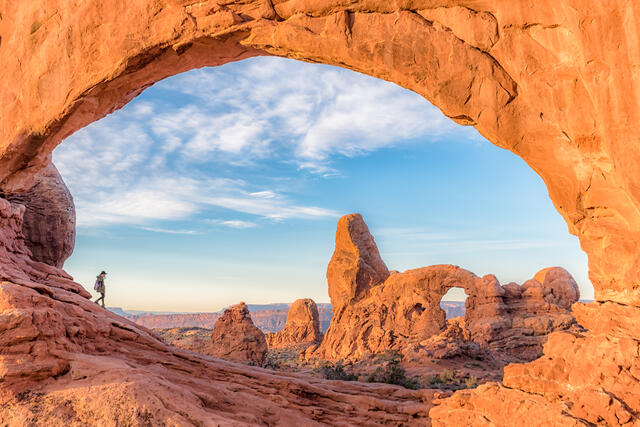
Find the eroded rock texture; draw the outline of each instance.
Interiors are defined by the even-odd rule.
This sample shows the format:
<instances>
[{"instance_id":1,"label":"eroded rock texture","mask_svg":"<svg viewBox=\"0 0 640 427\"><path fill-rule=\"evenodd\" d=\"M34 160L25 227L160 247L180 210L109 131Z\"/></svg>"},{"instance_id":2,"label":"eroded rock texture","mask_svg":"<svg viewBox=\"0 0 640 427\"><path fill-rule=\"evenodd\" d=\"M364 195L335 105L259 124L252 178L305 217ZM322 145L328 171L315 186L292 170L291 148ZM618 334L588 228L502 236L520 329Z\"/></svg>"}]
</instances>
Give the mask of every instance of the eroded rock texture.
<instances>
[{"instance_id":1,"label":"eroded rock texture","mask_svg":"<svg viewBox=\"0 0 640 427\"><path fill-rule=\"evenodd\" d=\"M420 352L421 343L447 330L446 314L440 307L441 298L453 287L463 288L467 294L464 328L468 331L469 341L500 353L507 353L514 360L532 360L538 356L549 333L555 330L565 330L576 324L569 307L579 299L579 291L575 281L568 272L558 267L545 269L521 286L514 283L501 286L495 276L489 275L481 278L457 266L439 265L410 270L403 273L394 271L389 274L365 222L358 213L342 217L338 222L335 251L326 272L335 315L320 348L307 356L325 359L358 359L369 353L380 353L391 349ZM424 357L434 357L428 352L434 345L425 343ZM444 335L448 338L457 335L453 329Z\"/></svg>"},{"instance_id":2,"label":"eroded rock texture","mask_svg":"<svg viewBox=\"0 0 640 427\"><path fill-rule=\"evenodd\" d=\"M25 206L25 211L22 228L25 243L31 252L33 259L42 262L61 268L66 260L72 253L75 243L75 208L72 197L56 168L50 161L46 167L37 172L26 182L21 182L19 187L5 188L5 197L9 200Z\"/></svg>"},{"instance_id":3,"label":"eroded rock texture","mask_svg":"<svg viewBox=\"0 0 640 427\"><path fill-rule=\"evenodd\" d=\"M280 331L266 335L268 348L283 348L304 345L312 345L322 342L323 335L320 330L319 314L317 306L313 300L309 299L297 299L291 306L288 312L285 327Z\"/></svg>"},{"instance_id":4,"label":"eroded rock texture","mask_svg":"<svg viewBox=\"0 0 640 427\"><path fill-rule=\"evenodd\" d=\"M254 325L250 315L248 307L245 303L240 303L225 310L222 316L216 321L212 335L210 345L206 352L213 356L227 360L261 366L264 362L267 351L267 345L264 333Z\"/></svg>"},{"instance_id":5,"label":"eroded rock texture","mask_svg":"<svg viewBox=\"0 0 640 427\"><path fill-rule=\"evenodd\" d=\"M575 308L578 321L593 331L579 334L564 348L548 343L543 358L520 369L530 369L527 385L514 381L508 370L505 380L518 389L483 386L473 393L462 417L483 422L576 423L589 419L613 425L636 422L640 406L637 397L640 334L635 327L640 319L640 173L640 76L637 71L640 60L640 3L634 0L511 0L421 0L394 2L375 0L250 0L241 2L146 0L132 2L51 0L22 2L0 0L0 189L4 194L25 186L49 161L51 150L69 134L121 107L158 79L201 66L213 66L257 55L276 55L345 67L393 82L421 94L458 123L475 126L488 140L519 155L544 179L555 206L587 254L596 303ZM9 277L32 278L39 289L53 289L44 283L62 273L34 276L38 270L25 261L0 266L5 281L3 315L14 316L17 304L30 314L37 300L53 318L65 317L68 303L52 302L46 291L20 299L25 287ZM40 338L26 338L12 351L2 346L2 356L25 357ZM108 342L109 321L97 317L102 338L93 335L79 340ZM71 317L82 324L93 315L81 309ZM37 345L41 355L53 354L58 345ZM104 344L104 356L117 359L116 346ZM458 422L434 410L438 423ZM449 403L455 405L464 393L456 393ZM12 331L17 323L2 323L6 331ZM504 398L499 408L489 403ZM46 329L54 336L63 329ZM132 336L145 335L135 328ZM600 354L597 360L586 354Z\"/></svg>"},{"instance_id":6,"label":"eroded rock texture","mask_svg":"<svg viewBox=\"0 0 640 427\"><path fill-rule=\"evenodd\" d=\"M61 270L31 259L22 234L23 206L0 199L0 421L7 426L43 425L51 426L114 425L336 425L348 423L364 425L407 423L417 419L426 420L434 394L430 391L410 391L390 386L329 382L308 377L277 373L250 366L235 364L166 345L150 331L102 308L89 300L90 295Z\"/></svg>"}]
</instances>

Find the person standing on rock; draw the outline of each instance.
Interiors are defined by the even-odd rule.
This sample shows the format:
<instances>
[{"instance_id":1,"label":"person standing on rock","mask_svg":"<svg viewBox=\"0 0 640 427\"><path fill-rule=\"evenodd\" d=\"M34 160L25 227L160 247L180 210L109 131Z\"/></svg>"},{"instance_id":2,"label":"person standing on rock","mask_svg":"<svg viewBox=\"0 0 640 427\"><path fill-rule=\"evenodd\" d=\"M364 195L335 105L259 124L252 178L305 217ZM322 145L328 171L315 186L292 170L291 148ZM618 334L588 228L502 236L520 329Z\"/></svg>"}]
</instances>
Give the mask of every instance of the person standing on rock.
<instances>
[{"instance_id":1,"label":"person standing on rock","mask_svg":"<svg viewBox=\"0 0 640 427\"><path fill-rule=\"evenodd\" d=\"M102 307L105 307L105 300L104 302L105 294L105 285L104 281L107 274L104 270L96 277L96 281L94 285L94 290L95 290L102 295L94 301L97 305L99 300L102 304Z\"/></svg>"}]
</instances>

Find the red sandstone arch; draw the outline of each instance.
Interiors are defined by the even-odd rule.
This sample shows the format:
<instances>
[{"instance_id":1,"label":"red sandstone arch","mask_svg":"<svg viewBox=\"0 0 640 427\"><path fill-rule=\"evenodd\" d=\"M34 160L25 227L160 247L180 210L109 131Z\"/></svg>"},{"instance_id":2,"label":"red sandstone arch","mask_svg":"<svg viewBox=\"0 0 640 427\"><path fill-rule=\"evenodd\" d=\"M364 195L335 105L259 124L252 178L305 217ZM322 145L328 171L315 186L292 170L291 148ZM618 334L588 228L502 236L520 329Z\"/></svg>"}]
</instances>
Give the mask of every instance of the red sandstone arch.
<instances>
[{"instance_id":1,"label":"red sandstone arch","mask_svg":"<svg viewBox=\"0 0 640 427\"><path fill-rule=\"evenodd\" d=\"M633 325L640 316L640 179L638 172L640 129L640 45L640 4L632 0L542 0L532 3L525 0L411 0L387 1L265 0L236 2L177 0L79 1L72 5L68 1L19 2L0 0L0 188L9 200L21 199L30 207L36 202L57 198L33 190L56 145L68 135L122 106L155 81L197 67L216 65L258 55L274 55L341 66L394 82L422 95L458 123L475 126L489 141L522 157L545 180L550 197L587 254L597 303L575 307L576 318L592 332L581 338L564 338L587 354L612 345L618 355L615 363L609 356L581 370L591 373L580 378L568 374L552 386L544 380L545 369L560 360L577 369L592 358L563 350L560 340L550 340L546 352L556 352L555 357L505 372L505 381L511 388L558 398L552 409L594 422L622 423L637 416L640 409L637 345L640 337ZM607 366L619 366L625 379L624 385L603 373ZM68 249L62 248L53 256L46 251L35 258L58 264ZM463 419L475 420L472 410L454 412ZM68 222L58 222L63 234L70 232ZM546 404L540 399L536 404L547 414ZM607 404L589 404L601 397ZM27 232L30 247L36 239Z\"/></svg>"}]
</instances>

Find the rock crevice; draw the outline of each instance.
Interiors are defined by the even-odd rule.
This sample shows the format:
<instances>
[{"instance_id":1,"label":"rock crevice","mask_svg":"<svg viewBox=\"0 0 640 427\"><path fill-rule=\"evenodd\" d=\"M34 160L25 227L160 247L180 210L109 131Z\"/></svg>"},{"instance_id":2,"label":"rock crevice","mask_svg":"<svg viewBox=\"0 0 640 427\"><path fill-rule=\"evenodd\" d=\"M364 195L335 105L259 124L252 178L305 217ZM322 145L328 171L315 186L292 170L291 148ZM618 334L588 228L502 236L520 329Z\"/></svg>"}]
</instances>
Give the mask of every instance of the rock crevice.
<instances>
[{"instance_id":1,"label":"rock crevice","mask_svg":"<svg viewBox=\"0 0 640 427\"><path fill-rule=\"evenodd\" d=\"M521 399L526 393L492 384L456 394L432 412L434 424L513 423L514 415L543 424L577 424L576 418L609 425L636 424L640 406L636 368L640 333L631 326L640 320L640 174L640 77L636 71L640 56L637 44L640 3L633 0L519 0L498 2L457 0L397 2L370 0L329 1L317 0L262 1L225 2L224 12L215 0L186 4L165 0L127 2L47 0L43 2L0 0L2 43L0 61L0 191L7 196L29 190L34 177L49 164L51 151L67 136L122 106L156 81L184 71L260 55L276 55L340 66L396 83L425 97L458 123L474 125L489 141L518 155L543 178L555 206L587 254L596 303L574 306L578 322L592 331L575 335L565 333L563 345L550 337L541 360L505 371L505 384L543 394L539 399ZM23 222L22 208L0 200L0 243L0 309L14 323L2 324L6 334L33 333L32 324L15 313L37 311L40 335L32 341L0 348L3 400L18 381L12 373L30 370L40 380L58 369L50 356L64 344L75 363L91 352L102 353L105 361L126 372L131 382L124 392L130 400L118 407L122 424L136 423L134 396L154 407L144 386L150 379L158 395L177 388L161 380L162 373L146 371L146 379L124 369L103 317L91 318L94 306L79 310L61 299L82 301L86 292L59 268L70 245L50 241L49 236L69 236L63 220L54 231L41 227L38 215ZM55 221L64 219L54 211L66 205L55 196L60 189L44 186L23 200L27 209L45 201ZM300 415L299 407L280 418L269 416L267 421L297 423L314 417L323 422L341 422L344 411L331 405L322 415ZM17 425L52 419L53 415L31 418L17 402L2 416ZM188 421L166 408L144 416L180 424ZM406 422L407 414L388 404L385 411L395 414L375 422ZM222 422L260 423L265 420L249 415L241 419L217 412ZM340 288L336 300L361 298L364 289ZM164 349L151 337L144 354L155 361ZM72 392L50 391L39 400L63 402ZM77 417L88 415L93 403L75 395L83 403L71 411ZM206 411L191 402L184 405L195 418L204 419ZM542 282L529 290L550 305ZM413 16L421 11L439 25L428 25ZM366 275L374 282L389 280L374 269ZM186 388L193 387L173 370L172 379ZM61 295L57 302L31 287ZM346 315L345 305L334 310L338 320ZM105 385L119 377L93 378ZM140 54L162 51L139 62ZM517 369L532 370L523 376L514 375ZM68 325L72 346L61 325ZM495 399L505 403L499 408L490 405ZM36 381L28 373L22 382ZM349 31L345 36L345 13ZM395 333L383 339L396 340ZM265 414L270 408L259 404Z\"/></svg>"},{"instance_id":2,"label":"rock crevice","mask_svg":"<svg viewBox=\"0 0 640 427\"><path fill-rule=\"evenodd\" d=\"M532 360L539 355L548 334L556 330L565 330L575 326L575 320L570 312L571 305L579 300L579 289L573 277L561 267L543 269L521 286L514 283L501 286L495 276L488 275L481 278L457 266L439 265L410 270L400 273L396 271L389 272L381 258L374 240L360 214L343 216L338 222L335 252L326 271L332 305L336 313L320 347L308 356L331 360L346 359L357 360L366 354L397 350L404 351L410 348L417 352L416 344L442 333L448 328L444 312L440 307L441 298L453 287L462 288L468 296L466 303L465 328L468 332L470 341L500 353L505 353L515 360Z\"/></svg>"}]
</instances>

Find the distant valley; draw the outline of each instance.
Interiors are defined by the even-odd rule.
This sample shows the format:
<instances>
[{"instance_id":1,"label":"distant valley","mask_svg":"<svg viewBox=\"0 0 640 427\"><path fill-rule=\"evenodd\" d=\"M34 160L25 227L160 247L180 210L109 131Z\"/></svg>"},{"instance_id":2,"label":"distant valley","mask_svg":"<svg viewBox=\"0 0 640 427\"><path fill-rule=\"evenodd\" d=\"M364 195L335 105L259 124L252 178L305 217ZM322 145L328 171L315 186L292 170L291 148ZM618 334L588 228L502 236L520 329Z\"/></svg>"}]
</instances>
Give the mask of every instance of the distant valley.
<instances>
[{"instance_id":1,"label":"distant valley","mask_svg":"<svg viewBox=\"0 0 640 427\"><path fill-rule=\"evenodd\" d=\"M195 327L213 329L216 320L221 316L224 309L218 312L183 313L161 312L150 312L127 310L117 307L113 307L109 310L149 329L163 329L187 327ZM248 304L252 319L256 326L264 332L276 332L282 329L285 325L287 313L292 303L275 303L271 304ZM447 319L465 315L465 303L460 301L442 301L440 305L445 312ZM320 328L323 333L328 329L332 315L332 308L330 303L317 303L320 319Z\"/></svg>"}]
</instances>

